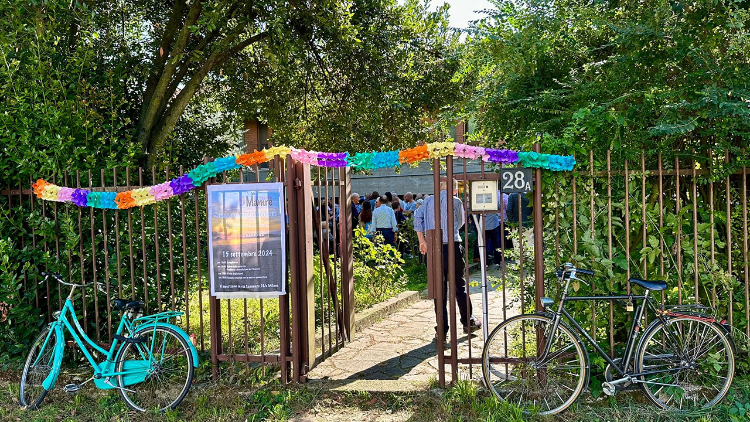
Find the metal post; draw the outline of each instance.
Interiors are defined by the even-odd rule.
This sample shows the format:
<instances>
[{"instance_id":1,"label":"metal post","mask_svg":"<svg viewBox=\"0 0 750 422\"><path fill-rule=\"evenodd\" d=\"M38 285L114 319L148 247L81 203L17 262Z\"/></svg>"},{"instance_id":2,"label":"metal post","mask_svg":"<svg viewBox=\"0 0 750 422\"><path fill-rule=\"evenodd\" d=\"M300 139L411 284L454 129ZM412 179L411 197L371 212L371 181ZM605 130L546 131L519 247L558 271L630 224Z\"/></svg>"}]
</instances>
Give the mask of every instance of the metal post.
<instances>
[{"instance_id":1,"label":"metal post","mask_svg":"<svg viewBox=\"0 0 750 422\"><path fill-rule=\"evenodd\" d=\"M544 310L540 299L544 296L544 269L543 244L543 232L542 193L542 170L538 167L535 171L534 184L533 224L534 236L534 254L535 288L536 310L540 311ZM538 142L533 145L533 151L540 153L542 148Z\"/></svg>"},{"instance_id":2,"label":"metal post","mask_svg":"<svg viewBox=\"0 0 750 422\"><path fill-rule=\"evenodd\" d=\"M351 190L350 167L345 167L340 169L339 173L340 185L340 224L341 254L340 252L341 260L342 294L343 318L344 334L347 341L351 341L354 333L355 315L353 264L353 227L352 206L350 198L352 193Z\"/></svg>"},{"instance_id":3,"label":"metal post","mask_svg":"<svg viewBox=\"0 0 750 422\"><path fill-rule=\"evenodd\" d=\"M486 344L489 335L488 312L488 292L486 266L486 246L484 236L484 214L472 214L477 230L477 238L480 255L480 266L482 285L482 301L483 323L482 328L483 332L484 344ZM468 278L467 280L467 291L468 289Z\"/></svg>"},{"instance_id":4,"label":"metal post","mask_svg":"<svg viewBox=\"0 0 750 422\"><path fill-rule=\"evenodd\" d=\"M449 319L451 338L451 354L452 382L455 383L458 379L458 356L457 345L458 337L456 317L456 268L456 248L454 232L455 221L453 217L454 213L453 190L454 192L453 179L453 156L446 156L446 215L447 225L446 229L447 233L448 277L449 293L448 297L449 305ZM470 312L467 308L467 325L469 324Z\"/></svg>"},{"instance_id":5,"label":"metal post","mask_svg":"<svg viewBox=\"0 0 750 422\"><path fill-rule=\"evenodd\" d=\"M444 350L445 328L442 323L444 310L442 302L445 294L444 287L442 260L442 233L440 207L440 159L433 159L433 199L435 223L435 228L433 232L432 258L432 262L427 264L433 268L433 275L435 303L437 327L437 337L436 341L438 362L438 381L441 388L445 388L445 355Z\"/></svg>"}]
</instances>

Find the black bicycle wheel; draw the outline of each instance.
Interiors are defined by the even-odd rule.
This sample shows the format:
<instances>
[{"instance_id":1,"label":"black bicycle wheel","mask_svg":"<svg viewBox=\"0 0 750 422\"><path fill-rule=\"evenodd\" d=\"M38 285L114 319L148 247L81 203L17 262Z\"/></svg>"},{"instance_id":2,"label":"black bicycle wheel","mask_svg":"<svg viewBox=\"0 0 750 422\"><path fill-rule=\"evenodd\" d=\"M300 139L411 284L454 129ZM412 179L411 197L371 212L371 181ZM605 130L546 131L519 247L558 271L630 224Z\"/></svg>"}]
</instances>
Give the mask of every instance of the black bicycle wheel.
<instances>
[{"instance_id":1,"label":"black bicycle wheel","mask_svg":"<svg viewBox=\"0 0 750 422\"><path fill-rule=\"evenodd\" d=\"M483 351L482 366L485 383L497 398L519 406L526 413L537 412L541 415L553 415L561 412L573 403L582 390L586 379L587 363L585 352L577 338L567 326L561 323L552 339L549 339L554 320L542 315L521 315L510 319L496 327L490 335ZM545 344L551 341L550 353L541 357Z\"/></svg>"},{"instance_id":2,"label":"black bicycle wheel","mask_svg":"<svg viewBox=\"0 0 750 422\"><path fill-rule=\"evenodd\" d=\"M121 396L131 409L141 412L148 411L163 411L176 408L185 397L192 383L194 372L193 356L186 340L172 329L164 327L143 326L135 332L133 338L144 338L143 342L125 344L118 354L116 366L116 371L121 372L141 366L148 374L143 381L133 384L133 376L123 375L118 375L118 390ZM153 343L152 363L148 365L148 357Z\"/></svg>"},{"instance_id":3,"label":"black bicycle wheel","mask_svg":"<svg viewBox=\"0 0 750 422\"><path fill-rule=\"evenodd\" d=\"M724 398L728 391L733 379L735 367L732 341L718 324L690 317L678 317L669 320L667 324L657 323L645 334L637 354L636 369L638 373L653 372L640 377L641 387L648 398L658 406L665 409L687 411L712 407Z\"/></svg>"},{"instance_id":4,"label":"black bicycle wheel","mask_svg":"<svg viewBox=\"0 0 750 422\"><path fill-rule=\"evenodd\" d=\"M49 376L53 369L53 363L56 351L57 337L57 331L53 330L50 326L46 326L33 343L27 357L21 378L19 392L19 402L22 407L30 410L37 409L46 396L48 392L42 385L43 381Z\"/></svg>"}]
</instances>

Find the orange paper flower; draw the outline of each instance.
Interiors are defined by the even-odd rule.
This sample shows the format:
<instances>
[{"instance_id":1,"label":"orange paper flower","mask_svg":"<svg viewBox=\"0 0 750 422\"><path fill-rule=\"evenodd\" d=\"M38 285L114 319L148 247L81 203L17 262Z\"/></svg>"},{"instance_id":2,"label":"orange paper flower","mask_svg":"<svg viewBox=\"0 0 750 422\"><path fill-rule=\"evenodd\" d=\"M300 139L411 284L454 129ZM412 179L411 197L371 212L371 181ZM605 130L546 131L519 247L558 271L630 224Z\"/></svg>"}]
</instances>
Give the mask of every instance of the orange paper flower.
<instances>
[{"instance_id":1,"label":"orange paper flower","mask_svg":"<svg viewBox=\"0 0 750 422\"><path fill-rule=\"evenodd\" d=\"M259 151L255 150L253 153L245 154L238 156L235 163L245 166L250 166L259 164L263 163L267 161L266 155L263 151Z\"/></svg>"},{"instance_id":2,"label":"orange paper flower","mask_svg":"<svg viewBox=\"0 0 750 422\"><path fill-rule=\"evenodd\" d=\"M135 200L132 197L132 191L127 191L125 192L121 192L116 195L115 201L118 205L118 209L125 209L132 208L136 206Z\"/></svg>"},{"instance_id":3,"label":"orange paper flower","mask_svg":"<svg viewBox=\"0 0 750 422\"><path fill-rule=\"evenodd\" d=\"M46 186L51 185L51 184L42 179L38 179L32 186L34 194L36 194L40 198L43 194Z\"/></svg>"},{"instance_id":4,"label":"orange paper flower","mask_svg":"<svg viewBox=\"0 0 750 422\"><path fill-rule=\"evenodd\" d=\"M400 151L399 156L399 162L403 164L404 163L413 163L421 161L429 158L428 148L427 145L423 145L417 147Z\"/></svg>"}]
</instances>

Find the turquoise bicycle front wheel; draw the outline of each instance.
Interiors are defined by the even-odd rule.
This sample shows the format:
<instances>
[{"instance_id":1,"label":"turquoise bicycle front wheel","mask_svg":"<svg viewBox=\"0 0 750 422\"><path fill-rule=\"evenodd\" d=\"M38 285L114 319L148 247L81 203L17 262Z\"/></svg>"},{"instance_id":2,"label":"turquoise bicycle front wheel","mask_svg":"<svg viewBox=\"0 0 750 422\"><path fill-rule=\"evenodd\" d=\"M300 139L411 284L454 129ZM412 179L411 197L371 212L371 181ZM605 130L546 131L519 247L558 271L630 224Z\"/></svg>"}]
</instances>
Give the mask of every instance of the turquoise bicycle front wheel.
<instances>
[{"instance_id":1,"label":"turquoise bicycle front wheel","mask_svg":"<svg viewBox=\"0 0 750 422\"><path fill-rule=\"evenodd\" d=\"M19 402L22 407L30 410L37 409L46 396L49 391L42 386L44 381L54 369L54 360L56 351L57 337L57 331L48 326L46 326L33 343L26 360L21 378L19 392Z\"/></svg>"},{"instance_id":2,"label":"turquoise bicycle front wheel","mask_svg":"<svg viewBox=\"0 0 750 422\"><path fill-rule=\"evenodd\" d=\"M163 411L174 409L185 397L192 383L194 372L193 356L186 339L169 327L142 326L132 335L139 341L125 344L117 355L116 372L126 374L118 375L118 389L121 396L130 408L138 412L153 411Z\"/></svg>"}]
</instances>

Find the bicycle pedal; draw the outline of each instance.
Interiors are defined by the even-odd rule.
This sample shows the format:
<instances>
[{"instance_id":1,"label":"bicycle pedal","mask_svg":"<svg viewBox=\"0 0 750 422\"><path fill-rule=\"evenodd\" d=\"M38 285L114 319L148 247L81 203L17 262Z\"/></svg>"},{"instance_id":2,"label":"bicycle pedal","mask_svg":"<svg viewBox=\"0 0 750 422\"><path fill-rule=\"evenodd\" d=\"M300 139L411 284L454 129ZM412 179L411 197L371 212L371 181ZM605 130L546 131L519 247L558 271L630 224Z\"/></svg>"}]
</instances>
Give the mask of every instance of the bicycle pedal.
<instances>
[{"instance_id":1,"label":"bicycle pedal","mask_svg":"<svg viewBox=\"0 0 750 422\"><path fill-rule=\"evenodd\" d=\"M73 394L77 393L80 389L80 386L76 384L68 384L64 386L64 391L69 394Z\"/></svg>"}]
</instances>

